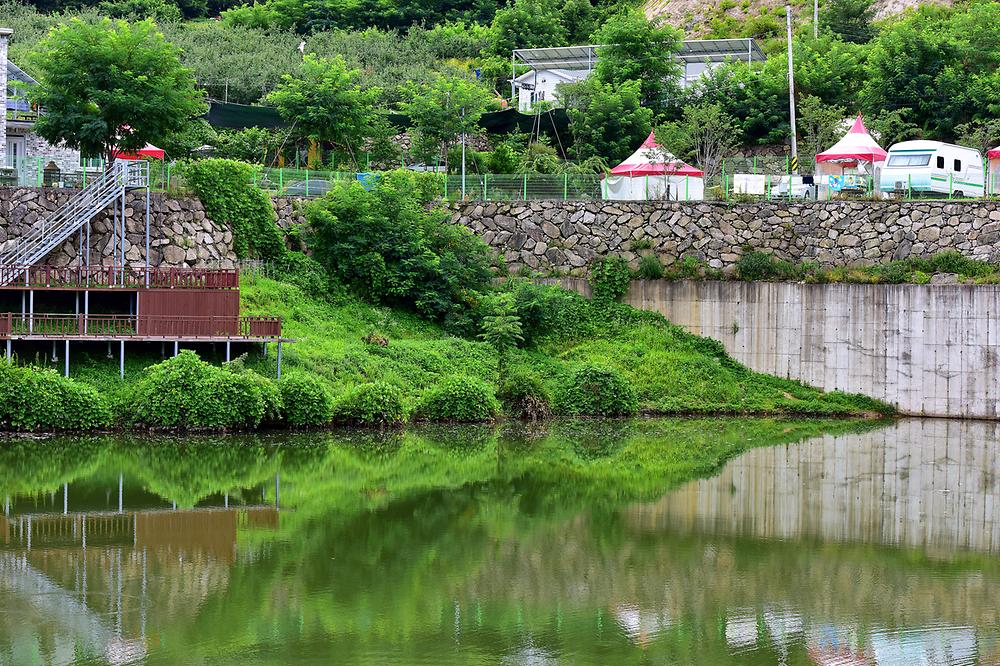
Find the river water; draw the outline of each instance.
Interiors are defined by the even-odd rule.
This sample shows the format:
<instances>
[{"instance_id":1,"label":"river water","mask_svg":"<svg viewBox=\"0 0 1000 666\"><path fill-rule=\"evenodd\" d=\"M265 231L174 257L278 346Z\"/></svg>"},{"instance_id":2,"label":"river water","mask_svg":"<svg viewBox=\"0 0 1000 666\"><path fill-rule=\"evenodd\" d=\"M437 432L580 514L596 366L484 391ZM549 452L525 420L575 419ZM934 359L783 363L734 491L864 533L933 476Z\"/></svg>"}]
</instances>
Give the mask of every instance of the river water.
<instances>
[{"instance_id":1,"label":"river water","mask_svg":"<svg viewBox=\"0 0 1000 666\"><path fill-rule=\"evenodd\" d=\"M392 434L350 433L244 437L11 439L0 441L0 663L315 664L998 664L1000 655L1000 427L987 423L909 420L885 424L820 423L707 419L622 422L563 422L537 428L427 428Z\"/></svg>"}]
</instances>

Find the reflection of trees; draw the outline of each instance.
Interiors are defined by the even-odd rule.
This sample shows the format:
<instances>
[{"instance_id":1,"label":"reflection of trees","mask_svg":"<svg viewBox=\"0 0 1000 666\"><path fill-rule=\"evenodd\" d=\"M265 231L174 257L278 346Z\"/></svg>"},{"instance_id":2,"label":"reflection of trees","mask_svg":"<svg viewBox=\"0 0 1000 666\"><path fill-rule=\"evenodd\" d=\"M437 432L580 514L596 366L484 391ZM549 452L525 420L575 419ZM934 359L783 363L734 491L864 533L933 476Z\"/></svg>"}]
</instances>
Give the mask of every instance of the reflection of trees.
<instances>
[{"instance_id":1,"label":"reflection of trees","mask_svg":"<svg viewBox=\"0 0 1000 666\"><path fill-rule=\"evenodd\" d=\"M0 496L34 495L57 490L64 484L91 473L100 466L102 453L107 449L107 438L102 437L56 438L19 438L0 438Z\"/></svg>"}]
</instances>

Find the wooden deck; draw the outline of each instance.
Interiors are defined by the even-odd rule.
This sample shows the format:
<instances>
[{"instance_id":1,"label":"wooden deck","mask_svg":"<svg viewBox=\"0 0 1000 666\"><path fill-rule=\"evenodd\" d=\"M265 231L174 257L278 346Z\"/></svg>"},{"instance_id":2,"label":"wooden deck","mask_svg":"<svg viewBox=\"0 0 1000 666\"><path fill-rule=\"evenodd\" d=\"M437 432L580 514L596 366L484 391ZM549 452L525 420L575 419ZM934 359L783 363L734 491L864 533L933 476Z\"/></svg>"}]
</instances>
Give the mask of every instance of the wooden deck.
<instances>
[{"instance_id":1,"label":"wooden deck","mask_svg":"<svg viewBox=\"0 0 1000 666\"><path fill-rule=\"evenodd\" d=\"M148 289L235 290L239 289L239 271L235 269L170 268L166 267L145 269L141 267L122 266L75 266L59 267L43 265L30 266L0 265L0 289L27 290L69 290L73 291L103 289L131 290Z\"/></svg>"},{"instance_id":2,"label":"wooden deck","mask_svg":"<svg viewBox=\"0 0 1000 666\"><path fill-rule=\"evenodd\" d=\"M228 340L248 342L289 341L281 337L282 321L275 317L183 316L52 314L40 314L0 313L0 339L28 340L159 341L223 341Z\"/></svg>"}]
</instances>

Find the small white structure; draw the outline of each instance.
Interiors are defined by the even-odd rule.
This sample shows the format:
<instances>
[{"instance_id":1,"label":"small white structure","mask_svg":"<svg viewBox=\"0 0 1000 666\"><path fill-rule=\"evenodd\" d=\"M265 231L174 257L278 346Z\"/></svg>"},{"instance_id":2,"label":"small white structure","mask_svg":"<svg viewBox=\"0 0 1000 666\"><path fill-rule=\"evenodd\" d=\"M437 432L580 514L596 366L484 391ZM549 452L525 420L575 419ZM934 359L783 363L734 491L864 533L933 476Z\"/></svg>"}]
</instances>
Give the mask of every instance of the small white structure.
<instances>
[{"instance_id":1,"label":"small white structure","mask_svg":"<svg viewBox=\"0 0 1000 666\"><path fill-rule=\"evenodd\" d=\"M1000 147L988 150L988 170L987 174L988 182L988 192L991 194L1000 194Z\"/></svg>"},{"instance_id":2,"label":"small white structure","mask_svg":"<svg viewBox=\"0 0 1000 666\"><path fill-rule=\"evenodd\" d=\"M828 198L831 193L845 191L866 192L873 189L878 180L878 173L887 156L887 152L871 137L864 124L860 113L847 133L831 148L816 155L815 181L818 187L819 198Z\"/></svg>"},{"instance_id":3,"label":"small white structure","mask_svg":"<svg viewBox=\"0 0 1000 666\"><path fill-rule=\"evenodd\" d=\"M884 193L911 194L924 194L963 197L982 197L985 192L985 176L983 159L979 151L971 148L935 141L918 140L898 143L890 147L887 159L880 173L880 191Z\"/></svg>"},{"instance_id":4,"label":"small white structure","mask_svg":"<svg viewBox=\"0 0 1000 666\"><path fill-rule=\"evenodd\" d=\"M556 86L585 80L597 65L599 46L593 45L521 49L512 51L512 98L517 97L517 109L526 113L534 109L539 102L545 102L553 106L562 106ZM719 64L730 61L765 62L766 56L753 38L737 39L687 40L682 43L680 52L672 56L682 63L683 67L677 82L683 87L690 85ZM531 69L516 76L517 64L526 65Z\"/></svg>"},{"instance_id":5,"label":"small white structure","mask_svg":"<svg viewBox=\"0 0 1000 666\"><path fill-rule=\"evenodd\" d=\"M607 174L601 181L602 198L606 200L704 200L704 173L676 158L657 144L652 131L637 151Z\"/></svg>"}]
</instances>

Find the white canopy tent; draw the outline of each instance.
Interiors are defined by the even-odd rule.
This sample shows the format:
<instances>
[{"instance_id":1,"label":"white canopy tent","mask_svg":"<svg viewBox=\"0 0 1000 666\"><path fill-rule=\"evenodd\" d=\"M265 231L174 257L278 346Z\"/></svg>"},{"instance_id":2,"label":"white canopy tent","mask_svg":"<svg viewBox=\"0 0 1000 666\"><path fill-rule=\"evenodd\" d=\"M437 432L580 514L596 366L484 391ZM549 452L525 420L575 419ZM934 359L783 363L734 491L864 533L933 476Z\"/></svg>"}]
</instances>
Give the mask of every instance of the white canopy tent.
<instances>
[{"instance_id":1,"label":"white canopy tent","mask_svg":"<svg viewBox=\"0 0 1000 666\"><path fill-rule=\"evenodd\" d=\"M657 144L652 131L637 151L607 174L602 181L602 198L608 200L704 200L704 173L676 158Z\"/></svg>"}]
</instances>

